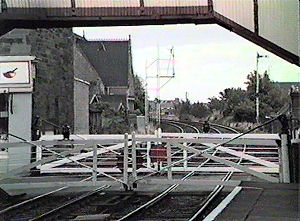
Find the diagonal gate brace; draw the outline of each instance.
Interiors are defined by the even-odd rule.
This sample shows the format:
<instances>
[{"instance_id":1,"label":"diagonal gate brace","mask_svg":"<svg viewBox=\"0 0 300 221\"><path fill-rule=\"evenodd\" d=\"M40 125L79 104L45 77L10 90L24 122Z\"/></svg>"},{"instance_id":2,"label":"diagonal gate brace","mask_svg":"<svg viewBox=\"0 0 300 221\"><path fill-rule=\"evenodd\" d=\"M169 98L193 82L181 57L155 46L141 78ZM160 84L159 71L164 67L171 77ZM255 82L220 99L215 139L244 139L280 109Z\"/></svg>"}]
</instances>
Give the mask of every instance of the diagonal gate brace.
<instances>
[{"instance_id":1,"label":"diagonal gate brace","mask_svg":"<svg viewBox=\"0 0 300 221\"><path fill-rule=\"evenodd\" d=\"M198 155L201 155L207 158L220 163L224 164L228 166L233 167L240 170L260 178L271 182L277 183L279 182L278 178L273 177L256 171L248 168L248 167L243 166L228 160L223 159L219 157L213 156L209 154L204 151L200 151L194 148L189 146L185 146L179 143L173 143L177 146L182 149L185 149L194 153Z\"/></svg>"}]
</instances>

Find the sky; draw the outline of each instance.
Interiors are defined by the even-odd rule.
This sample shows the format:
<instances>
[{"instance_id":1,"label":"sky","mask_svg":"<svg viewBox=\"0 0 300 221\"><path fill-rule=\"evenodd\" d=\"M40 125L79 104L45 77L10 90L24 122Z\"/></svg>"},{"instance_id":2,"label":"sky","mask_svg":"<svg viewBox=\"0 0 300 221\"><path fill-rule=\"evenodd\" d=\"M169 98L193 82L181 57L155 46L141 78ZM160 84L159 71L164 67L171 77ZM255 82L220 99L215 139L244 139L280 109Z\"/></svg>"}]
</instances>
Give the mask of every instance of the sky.
<instances>
[{"instance_id":1,"label":"sky","mask_svg":"<svg viewBox=\"0 0 300 221\"><path fill-rule=\"evenodd\" d=\"M149 64L157 60L159 50L159 59L165 59L160 61L160 75L172 75L172 70L167 71L170 49L174 46L175 63L174 61L175 73L175 77L170 80L167 84L160 89L160 98L164 100L178 98L185 100L186 96L193 102L207 102L210 97L218 97L219 92L231 87L240 87L245 89L245 82L248 74L256 69L256 52L269 57L259 59L259 73L263 73L268 70L271 80L285 82L300 82L300 68L287 62L286 61L241 37L217 25L199 25L187 24L185 25L136 26L107 27L74 28L73 31L82 36L85 32L85 37L89 40L95 40L128 39L131 35L132 45L133 67L136 74L142 78L145 84L146 68L146 63ZM156 78L147 78L149 99L154 99L157 95L157 82ZM157 75L157 62L146 69L149 77ZM169 79L160 79L160 85L162 85Z\"/></svg>"}]
</instances>

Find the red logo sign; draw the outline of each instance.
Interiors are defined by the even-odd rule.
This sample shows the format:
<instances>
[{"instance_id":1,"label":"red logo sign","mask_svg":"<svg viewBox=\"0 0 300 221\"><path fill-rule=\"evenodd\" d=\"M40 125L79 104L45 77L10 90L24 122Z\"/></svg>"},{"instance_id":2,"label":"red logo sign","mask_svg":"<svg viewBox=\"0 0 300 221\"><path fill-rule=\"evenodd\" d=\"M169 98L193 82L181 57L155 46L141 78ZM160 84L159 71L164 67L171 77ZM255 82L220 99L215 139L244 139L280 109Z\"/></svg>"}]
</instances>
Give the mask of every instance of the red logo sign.
<instances>
[{"instance_id":1,"label":"red logo sign","mask_svg":"<svg viewBox=\"0 0 300 221\"><path fill-rule=\"evenodd\" d=\"M15 71L19 68L15 68L14 70L3 73L3 76L7 78L12 78L16 76L16 72Z\"/></svg>"}]
</instances>

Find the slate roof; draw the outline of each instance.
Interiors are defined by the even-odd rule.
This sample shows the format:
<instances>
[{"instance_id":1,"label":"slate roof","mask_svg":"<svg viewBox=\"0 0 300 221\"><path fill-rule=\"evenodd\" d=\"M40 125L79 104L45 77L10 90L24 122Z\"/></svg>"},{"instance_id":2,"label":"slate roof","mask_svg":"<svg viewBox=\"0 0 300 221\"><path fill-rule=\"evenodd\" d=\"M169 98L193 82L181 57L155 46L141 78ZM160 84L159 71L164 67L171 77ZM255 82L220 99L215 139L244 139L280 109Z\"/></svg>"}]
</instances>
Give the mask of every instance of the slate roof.
<instances>
[{"instance_id":1,"label":"slate roof","mask_svg":"<svg viewBox=\"0 0 300 221\"><path fill-rule=\"evenodd\" d=\"M117 111L121 103L126 107L126 95L102 95L100 99L101 102L109 104L109 106L113 108L113 109Z\"/></svg>"},{"instance_id":2,"label":"slate roof","mask_svg":"<svg viewBox=\"0 0 300 221\"><path fill-rule=\"evenodd\" d=\"M77 44L97 71L105 86L128 86L129 64L130 61L129 56L130 42L129 40L119 41L88 41L81 38L77 38L76 41Z\"/></svg>"}]
</instances>

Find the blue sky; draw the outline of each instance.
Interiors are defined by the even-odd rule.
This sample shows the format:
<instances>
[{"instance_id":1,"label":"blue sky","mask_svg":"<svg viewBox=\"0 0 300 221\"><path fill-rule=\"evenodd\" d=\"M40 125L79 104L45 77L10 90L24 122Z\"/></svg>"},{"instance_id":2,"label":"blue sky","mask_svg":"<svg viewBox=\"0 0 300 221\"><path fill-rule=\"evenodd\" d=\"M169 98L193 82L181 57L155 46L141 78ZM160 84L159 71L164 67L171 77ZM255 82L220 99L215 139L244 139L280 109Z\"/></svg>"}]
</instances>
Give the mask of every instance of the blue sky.
<instances>
[{"instance_id":1,"label":"blue sky","mask_svg":"<svg viewBox=\"0 0 300 221\"><path fill-rule=\"evenodd\" d=\"M259 72L262 73L267 69L272 80L277 81L300 81L300 68L291 64L243 38L217 25L165 25L163 26L145 26L74 28L74 32L80 35L84 32L87 39L126 39L131 34L134 71L143 79L145 79L145 64L154 61L157 57L157 47L159 44L160 58L169 58L169 52L170 48L174 47L175 55L175 78L162 88L160 92L162 99L173 99L177 97L184 99L187 91L189 100L194 102L198 101L203 102L207 102L209 97L218 96L218 93L228 87L240 87L245 88L244 83L248 74L252 71L256 69L256 52L270 56L259 60ZM156 79L148 80L150 99L154 99L156 95ZM156 75L156 67L148 68L148 74ZM160 71L162 75L167 74L165 69ZM163 68L167 66L166 62L160 66ZM162 85L165 80L161 80Z\"/></svg>"}]
</instances>

